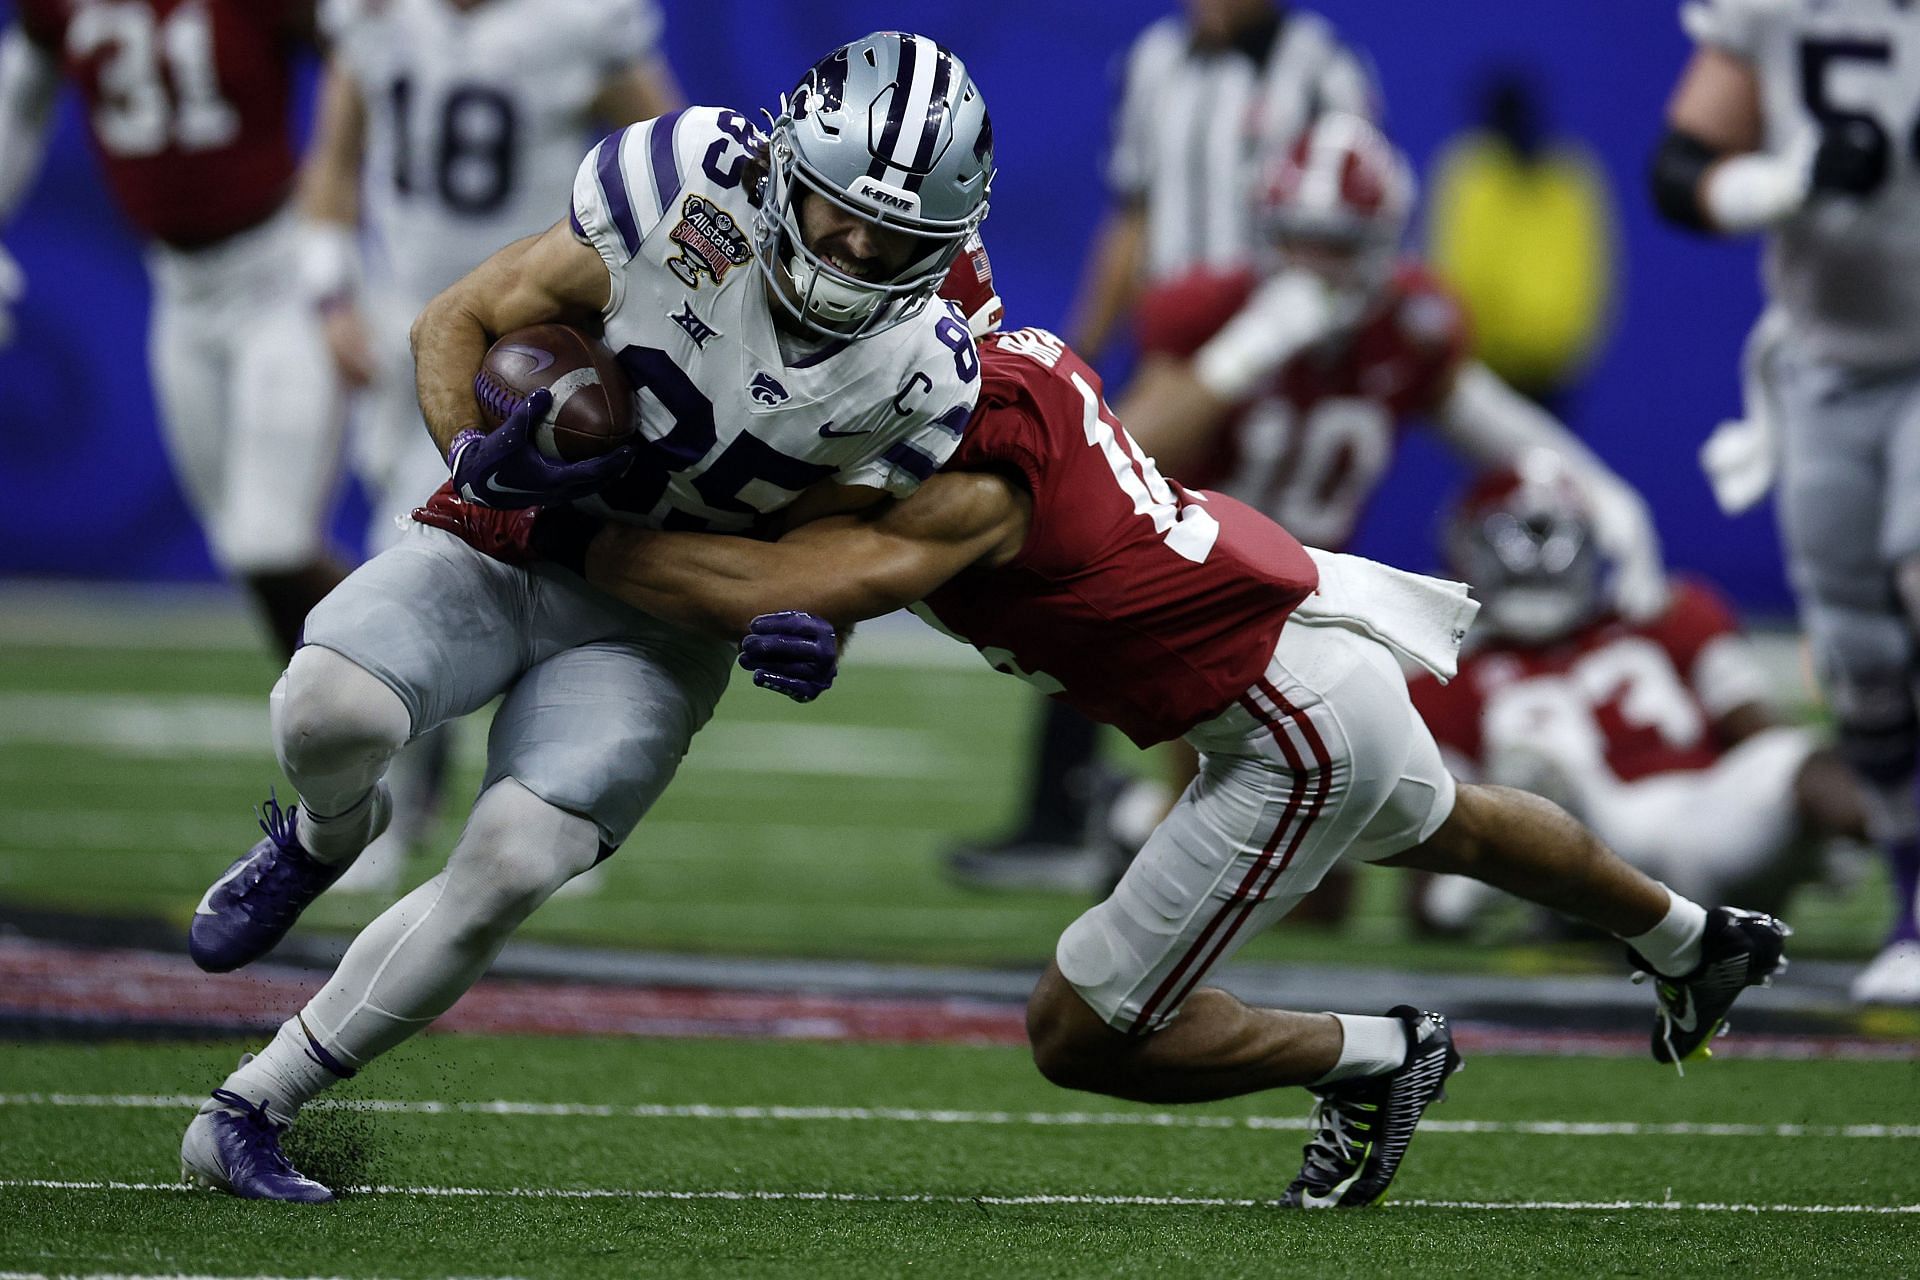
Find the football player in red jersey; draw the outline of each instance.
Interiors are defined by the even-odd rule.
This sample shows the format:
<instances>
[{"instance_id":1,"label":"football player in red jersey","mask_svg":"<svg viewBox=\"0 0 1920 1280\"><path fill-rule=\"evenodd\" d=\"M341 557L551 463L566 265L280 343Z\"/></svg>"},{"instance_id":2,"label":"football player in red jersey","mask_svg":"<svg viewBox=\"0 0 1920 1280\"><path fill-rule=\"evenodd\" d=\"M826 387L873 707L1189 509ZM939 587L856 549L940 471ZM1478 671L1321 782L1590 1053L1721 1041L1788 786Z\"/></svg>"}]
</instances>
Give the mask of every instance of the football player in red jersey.
<instances>
[{"instance_id":1,"label":"football player in red jersey","mask_svg":"<svg viewBox=\"0 0 1920 1280\"><path fill-rule=\"evenodd\" d=\"M1591 513L1563 471L1538 459L1527 467L1491 471L1468 488L1448 523L1447 552L1452 570L1471 584L1484 606L1455 680L1444 685L1427 675L1413 679L1412 698L1457 773L1548 795L1577 815L1622 857L1691 896L1711 901L1734 897L1771 910L1783 905L1787 890L1813 873L1819 840L1836 835L1865 838L1865 808L1844 762L1804 729L1777 725L1764 705L1766 678L1723 597L1700 579L1676 579L1665 609L1649 619L1632 620L1603 597ZM1483 897L1457 880L1433 885L1427 907L1441 924L1459 925Z\"/></svg>"},{"instance_id":2,"label":"football player in red jersey","mask_svg":"<svg viewBox=\"0 0 1920 1280\"><path fill-rule=\"evenodd\" d=\"M110 191L128 221L149 241L148 261L154 289L149 355L169 453L219 566L248 585L284 651L293 651L305 613L343 576L324 546L323 519L337 469L340 429L337 398L315 314L289 285L300 236L288 207L296 168L290 121L295 52L311 38L311 4L286 0L17 0L15 23L0 36L0 225L14 212L39 168L60 76L71 81L84 99L92 141ZM0 310L19 274L0 253Z\"/></svg>"},{"instance_id":3,"label":"football player in red jersey","mask_svg":"<svg viewBox=\"0 0 1920 1280\"><path fill-rule=\"evenodd\" d=\"M1664 592L1659 544L1644 502L1563 426L1470 357L1467 319L1455 297L1418 261L1400 254L1413 197L1413 178L1404 157L1366 119L1330 112L1263 163L1255 194L1256 219L1272 252L1262 269L1196 272L1153 286L1138 305L1141 370L1116 405L1120 417L1167 474L1235 496L1274 519L1309 545L1338 551L1348 543L1410 420L1430 419L1447 444L1476 465L1503 465L1536 451L1560 457L1590 495L1609 562L1610 589L1624 610L1639 618L1659 611ZM1072 712L1050 705L1032 802L1021 833L994 845L957 850L949 865L961 881L982 886L1077 885L1133 852L1124 839L1112 848L1099 830L1087 848L1059 844L1056 815L1072 806L1056 792L1094 773L1095 739L1071 725ZM1325 917L1339 914L1338 894L1314 904ZM1177 785L1193 775L1191 757L1176 761Z\"/></svg>"},{"instance_id":4,"label":"football player in red jersey","mask_svg":"<svg viewBox=\"0 0 1920 1280\"><path fill-rule=\"evenodd\" d=\"M1099 377L1050 332L1026 328L981 342L981 404L953 459L913 496L874 515L820 519L769 543L738 537L570 527L567 513L499 513L469 506L444 487L420 517L503 559L538 551L647 613L737 639L757 683L808 701L832 683L837 628L905 606L974 644L991 663L1146 745L1183 737L1203 753L1201 771L1110 896L1067 928L1029 1004L1028 1030L1039 1069L1059 1085L1144 1101L1194 1101L1300 1084L1319 1094L1315 1133L1283 1202L1300 1208L1371 1204L1384 1194L1421 1114L1459 1063L1444 1017L1402 1005L1383 1016L1299 1013L1251 1007L1203 983L1211 969L1284 914L1342 858L1471 875L1619 934L1661 979L1654 1056L1673 1062L1705 1045L1744 986L1765 981L1780 963L1785 926L1765 915L1696 905L1623 862L1557 806L1508 788L1455 784L1407 695L1402 658L1448 676L1473 605L1464 588L1344 555L1307 550L1279 526L1233 498L1167 482L1101 399ZM993 313L969 303L954 315Z\"/></svg>"}]
</instances>

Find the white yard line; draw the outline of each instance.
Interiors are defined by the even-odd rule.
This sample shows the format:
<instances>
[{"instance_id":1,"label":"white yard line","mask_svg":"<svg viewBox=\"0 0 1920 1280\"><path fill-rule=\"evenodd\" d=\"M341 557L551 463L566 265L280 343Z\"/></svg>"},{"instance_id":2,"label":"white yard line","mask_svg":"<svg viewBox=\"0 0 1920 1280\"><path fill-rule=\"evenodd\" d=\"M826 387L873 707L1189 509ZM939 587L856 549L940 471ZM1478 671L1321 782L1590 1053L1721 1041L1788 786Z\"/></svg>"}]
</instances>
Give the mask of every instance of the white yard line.
<instances>
[{"instance_id":1,"label":"white yard line","mask_svg":"<svg viewBox=\"0 0 1920 1280\"><path fill-rule=\"evenodd\" d=\"M844 1203L1009 1206L1180 1207L1271 1207L1277 1200L1220 1197L1039 1193L1020 1195L951 1195L927 1193L868 1193L820 1191L639 1188L492 1188L375 1184L346 1188L351 1195L516 1199ZM1390 1202L1401 1208L1431 1208L1479 1211L1601 1211L1646 1210L1718 1212L1756 1214L1920 1214L1920 1204L1888 1205L1844 1204L1786 1204L1664 1201L1467 1201L1407 1199ZM190 1193L200 1189L185 1184L94 1180L0 1179L0 1188Z\"/></svg>"},{"instance_id":2,"label":"white yard line","mask_svg":"<svg viewBox=\"0 0 1920 1280\"><path fill-rule=\"evenodd\" d=\"M817 1122L1050 1127L1128 1127L1305 1131L1310 1126L1305 1116L1224 1116L1169 1112L1029 1112L855 1107L729 1106L706 1104L601 1104L570 1102L318 1099L316 1108L405 1114L556 1118L573 1117L656 1120ZM1780 1137L1920 1140L1920 1125L1832 1125L1608 1121L1545 1121L1447 1120L1429 1116L1421 1121L1422 1132L1574 1137ZM184 1109L199 1106L201 1095L18 1093L0 1095L0 1107L69 1107L123 1109Z\"/></svg>"}]
</instances>

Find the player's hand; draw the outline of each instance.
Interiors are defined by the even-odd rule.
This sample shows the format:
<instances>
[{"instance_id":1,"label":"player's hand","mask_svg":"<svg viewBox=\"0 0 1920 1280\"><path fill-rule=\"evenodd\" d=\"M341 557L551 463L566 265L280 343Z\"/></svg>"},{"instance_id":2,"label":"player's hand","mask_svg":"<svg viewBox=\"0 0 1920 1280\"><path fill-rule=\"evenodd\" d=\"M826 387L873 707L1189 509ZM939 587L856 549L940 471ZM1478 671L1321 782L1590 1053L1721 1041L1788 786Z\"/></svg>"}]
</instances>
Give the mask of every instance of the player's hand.
<instances>
[{"instance_id":1,"label":"player's hand","mask_svg":"<svg viewBox=\"0 0 1920 1280\"><path fill-rule=\"evenodd\" d=\"M17 263L4 247L0 245L0 349L11 344L15 329L12 307L25 293L25 276Z\"/></svg>"},{"instance_id":2,"label":"player's hand","mask_svg":"<svg viewBox=\"0 0 1920 1280\"><path fill-rule=\"evenodd\" d=\"M541 454L531 439L531 424L544 418L553 405L551 392L543 388L532 393L500 426L489 433L470 428L457 434L451 443L448 459L455 492L466 501L499 510L554 505L590 496L623 474L635 458L635 445L626 445L600 457L571 463L554 461Z\"/></svg>"},{"instance_id":3,"label":"player's hand","mask_svg":"<svg viewBox=\"0 0 1920 1280\"><path fill-rule=\"evenodd\" d=\"M781 693L797 702L811 702L831 686L837 673L837 634L831 622L807 612L785 611L761 615L753 619L740 647L739 666L754 672L754 685Z\"/></svg>"},{"instance_id":4,"label":"player's hand","mask_svg":"<svg viewBox=\"0 0 1920 1280\"><path fill-rule=\"evenodd\" d=\"M1843 120L1829 124L1822 130L1819 143L1812 160L1810 183L1815 192L1865 198L1878 189L1887 178L1889 162L1887 137L1871 120Z\"/></svg>"},{"instance_id":5,"label":"player's hand","mask_svg":"<svg viewBox=\"0 0 1920 1280\"><path fill-rule=\"evenodd\" d=\"M378 377L379 367L370 330L359 307L349 300L341 299L322 305L321 312L324 335L339 376L348 387L358 389L371 385Z\"/></svg>"}]
</instances>

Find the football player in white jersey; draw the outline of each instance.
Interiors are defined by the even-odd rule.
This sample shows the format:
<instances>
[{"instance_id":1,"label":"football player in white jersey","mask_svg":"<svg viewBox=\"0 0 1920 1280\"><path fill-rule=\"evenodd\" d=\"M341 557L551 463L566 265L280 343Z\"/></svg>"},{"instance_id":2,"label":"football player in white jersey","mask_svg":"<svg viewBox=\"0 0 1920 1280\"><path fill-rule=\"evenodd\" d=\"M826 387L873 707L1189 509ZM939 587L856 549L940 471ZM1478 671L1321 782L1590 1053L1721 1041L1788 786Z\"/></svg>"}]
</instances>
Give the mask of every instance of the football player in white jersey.
<instances>
[{"instance_id":1,"label":"football player in white jersey","mask_svg":"<svg viewBox=\"0 0 1920 1280\"><path fill-rule=\"evenodd\" d=\"M1896 918L1886 946L1853 987L1859 1000L1920 1003L1920 813L1914 795L1920 728L1914 685L1920 627L1920 234L1920 8L1881 0L1687 0L1681 18L1697 46L1668 108L1668 131L1652 168L1655 200L1665 216L1684 227L1722 234L1765 232L1768 308L1748 344L1746 419L1717 431L1701 455L1723 506L1736 511L1760 499L1780 471L1782 532L1802 616L1839 729L1839 746L1872 797L1872 828L1892 867Z\"/></svg>"},{"instance_id":2,"label":"football player in white jersey","mask_svg":"<svg viewBox=\"0 0 1920 1280\"><path fill-rule=\"evenodd\" d=\"M573 166L600 131L663 114L682 105L677 84L658 48L662 20L650 0L335 0L320 11L329 49L319 125L303 174L301 204L309 225L301 278L321 316L342 383L359 390L353 451L356 468L371 497L368 554L392 545L414 508L446 477L446 463L420 421L407 331L426 303L505 243L542 231L563 215ZM355 863L338 888L388 892L398 883L407 853L431 820L449 736L443 729L409 748L387 777L396 805L391 829Z\"/></svg>"},{"instance_id":3,"label":"football player in white jersey","mask_svg":"<svg viewBox=\"0 0 1920 1280\"><path fill-rule=\"evenodd\" d=\"M413 329L422 413L449 460L452 493L487 507L577 503L599 516L655 527L756 533L910 494L954 450L979 392L979 358L963 319L934 297L952 259L985 215L993 168L991 127L981 95L958 58L926 37L880 32L837 50L810 70L763 138L739 112L694 106L618 132L591 151L575 175L570 216L546 232L505 247L431 303ZM319 1202L332 1194L285 1163L277 1137L304 1102L429 1024L478 978L519 922L558 888L621 844L666 784L723 690L736 647L629 608L564 570L509 567L424 523L350 576L309 618L306 640L271 697L276 750L301 800L288 812L269 801L262 839L213 885L196 914L189 947L202 968L224 972L261 956L385 825L389 802L380 779L392 755L411 737L500 696L482 792L444 871L367 926L318 995L215 1091L182 1140L188 1176L242 1196ZM639 439L602 459L556 464L529 443L553 398L538 391L486 434L472 384L491 336L536 323L597 321L634 385Z\"/></svg>"}]
</instances>

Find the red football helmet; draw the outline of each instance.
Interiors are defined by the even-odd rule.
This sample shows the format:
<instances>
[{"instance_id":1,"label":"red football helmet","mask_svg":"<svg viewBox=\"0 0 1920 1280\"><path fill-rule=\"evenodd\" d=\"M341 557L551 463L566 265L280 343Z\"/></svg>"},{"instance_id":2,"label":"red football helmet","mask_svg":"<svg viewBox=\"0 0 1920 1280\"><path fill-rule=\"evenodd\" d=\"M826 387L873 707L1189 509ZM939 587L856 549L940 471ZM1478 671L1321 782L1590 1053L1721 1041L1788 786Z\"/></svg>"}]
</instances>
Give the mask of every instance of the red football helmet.
<instances>
[{"instance_id":1,"label":"red football helmet","mask_svg":"<svg viewBox=\"0 0 1920 1280\"><path fill-rule=\"evenodd\" d=\"M1331 111L1320 116L1288 145L1271 153L1260 168L1255 188L1255 219L1266 240L1290 263L1330 276L1335 284L1377 285L1389 275L1414 201L1415 181L1406 159L1374 125L1358 115Z\"/></svg>"},{"instance_id":2,"label":"red football helmet","mask_svg":"<svg viewBox=\"0 0 1920 1280\"><path fill-rule=\"evenodd\" d=\"M1602 563L1590 508L1564 465L1551 454L1538 454L1516 467L1499 468L1479 476L1453 507L1446 533L1446 552L1452 571L1470 585L1482 603L1481 624L1504 638L1524 644L1545 644L1568 636L1606 611L1601 584Z\"/></svg>"},{"instance_id":3,"label":"red football helmet","mask_svg":"<svg viewBox=\"0 0 1920 1280\"><path fill-rule=\"evenodd\" d=\"M956 303L965 317L973 338L980 339L998 330L1004 318L1004 305L995 290L989 258L979 234L975 233L964 242L939 291L940 298Z\"/></svg>"}]
</instances>

